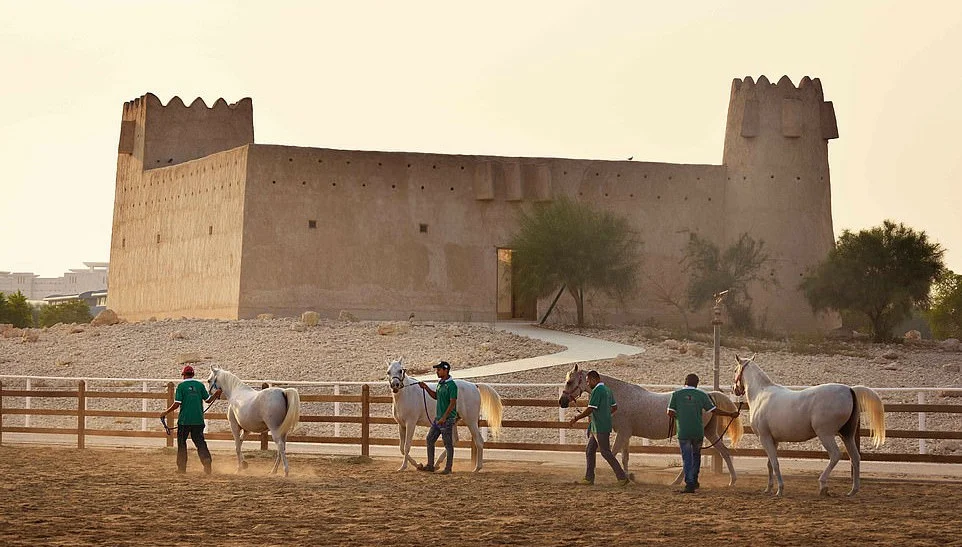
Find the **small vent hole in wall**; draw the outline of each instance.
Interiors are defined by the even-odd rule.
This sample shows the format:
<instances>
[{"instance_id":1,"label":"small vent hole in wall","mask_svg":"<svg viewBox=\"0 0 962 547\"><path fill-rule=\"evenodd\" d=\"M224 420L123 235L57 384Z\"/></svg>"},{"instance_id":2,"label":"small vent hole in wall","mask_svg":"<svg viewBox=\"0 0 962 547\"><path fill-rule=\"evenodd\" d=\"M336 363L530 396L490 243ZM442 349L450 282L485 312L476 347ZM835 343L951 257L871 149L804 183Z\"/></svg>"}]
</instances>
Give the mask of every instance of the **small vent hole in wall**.
<instances>
[{"instance_id":1,"label":"small vent hole in wall","mask_svg":"<svg viewBox=\"0 0 962 547\"><path fill-rule=\"evenodd\" d=\"M158 233L156 236L156 242L159 244L161 241L161 235Z\"/></svg>"},{"instance_id":2,"label":"small vent hole in wall","mask_svg":"<svg viewBox=\"0 0 962 547\"><path fill-rule=\"evenodd\" d=\"M308 225L309 229L316 229L317 226L316 221L317 220L308 220Z\"/></svg>"},{"instance_id":3,"label":"small vent hole in wall","mask_svg":"<svg viewBox=\"0 0 962 547\"><path fill-rule=\"evenodd\" d=\"M125 247L125 238L122 238L122 244L121 246L123 250Z\"/></svg>"},{"instance_id":4,"label":"small vent hole in wall","mask_svg":"<svg viewBox=\"0 0 962 547\"><path fill-rule=\"evenodd\" d=\"M428 226L429 225L421 223L423 224L419 224L419 232L422 233L427 233L428 231Z\"/></svg>"},{"instance_id":5,"label":"small vent hole in wall","mask_svg":"<svg viewBox=\"0 0 962 547\"><path fill-rule=\"evenodd\" d=\"M212 235L213 233L213 225L209 226L208 235Z\"/></svg>"}]
</instances>

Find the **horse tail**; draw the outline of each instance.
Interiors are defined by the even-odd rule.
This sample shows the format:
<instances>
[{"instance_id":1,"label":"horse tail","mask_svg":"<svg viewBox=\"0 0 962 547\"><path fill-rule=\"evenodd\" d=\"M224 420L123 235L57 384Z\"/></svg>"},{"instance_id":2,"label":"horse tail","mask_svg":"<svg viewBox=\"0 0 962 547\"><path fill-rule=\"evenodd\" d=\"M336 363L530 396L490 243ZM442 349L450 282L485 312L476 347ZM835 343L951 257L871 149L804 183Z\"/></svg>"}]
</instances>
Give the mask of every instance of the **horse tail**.
<instances>
[{"instance_id":1,"label":"horse tail","mask_svg":"<svg viewBox=\"0 0 962 547\"><path fill-rule=\"evenodd\" d=\"M875 447L878 447L885 442L886 435L884 405L878 394L870 388L863 386L853 386L852 390L857 399L858 407L869 415L870 428L872 441Z\"/></svg>"},{"instance_id":2,"label":"horse tail","mask_svg":"<svg viewBox=\"0 0 962 547\"><path fill-rule=\"evenodd\" d=\"M736 417L716 416L720 428L729 437L732 447L736 446L744 434L744 427L740 417ZM725 393L714 391L711 394L715 404L720 409L728 411L738 411L738 406Z\"/></svg>"},{"instance_id":3,"label":"horse tail","mask_svg":"<svg viewBox=\"0 0 962 547\"><path fill-rule=\"evenodd\" d=\"M280 435L284 435L293 430L299 421L300 411L300 403L299 392L294 388L285 388L283 393L287 401L287 412L278 432Z\"/></svg>"},{"instance_id":4,"label":"horse tail","mask_svg":"<svg viewBox=\"0 0 962 547\"><path fill-rule=\"evenodd\" d=\"M481 397L481 410L487 422L493 437L498 437L502 423L503 411L503 405L500 397L494 388L487 384L480 383L477 384Z\"/></svg>"}]
</instances>

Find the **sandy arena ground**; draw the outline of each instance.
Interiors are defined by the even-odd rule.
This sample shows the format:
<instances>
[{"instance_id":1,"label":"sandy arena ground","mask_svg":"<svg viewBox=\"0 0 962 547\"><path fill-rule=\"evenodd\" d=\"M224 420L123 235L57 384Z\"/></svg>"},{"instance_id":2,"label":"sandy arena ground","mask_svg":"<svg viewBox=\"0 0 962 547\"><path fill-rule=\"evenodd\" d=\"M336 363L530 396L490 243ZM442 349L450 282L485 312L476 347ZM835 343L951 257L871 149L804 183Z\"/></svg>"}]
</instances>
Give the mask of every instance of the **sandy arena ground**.
<instances>
[{"instance_id":1,"label":"sandy arena ground","mask_svg":"<svg viewBox=\"0 0 962 547\"><path fill-rule=\"evenodd\" d=\"M2 446L0 450L0 545L161 545L165 544L286 545L552 545L723 544L729 541L759 545L817 545L826 543L864 545L962 545L956 522L962 491L959 484L917 481L906 482L866 478L857 497L840 496L849 488L846 473L838 473L831 484L837 496L817 498L814 477L786 476L786 496L778 500L761 493L762 477L744 476L733 490L723 477L704 473L702 489L695 495L679 495L668 484L674 471L647 471L642 481L620 489L608 469L599 468L598 484L590 488L572 484L580 469L492 460L481 474L470 473L466 460L457 462L454 474L446 477L413 471L397 474L394 460L297 455L291 458L292 473L288 478L266 475L271 460L265 455L252 455L248 473L236 475L229 454L215 453L214 475L204 476L193 451L186 476L174 474L173 452L162 450L108 450Z\"/></svg>"}]
</instances>

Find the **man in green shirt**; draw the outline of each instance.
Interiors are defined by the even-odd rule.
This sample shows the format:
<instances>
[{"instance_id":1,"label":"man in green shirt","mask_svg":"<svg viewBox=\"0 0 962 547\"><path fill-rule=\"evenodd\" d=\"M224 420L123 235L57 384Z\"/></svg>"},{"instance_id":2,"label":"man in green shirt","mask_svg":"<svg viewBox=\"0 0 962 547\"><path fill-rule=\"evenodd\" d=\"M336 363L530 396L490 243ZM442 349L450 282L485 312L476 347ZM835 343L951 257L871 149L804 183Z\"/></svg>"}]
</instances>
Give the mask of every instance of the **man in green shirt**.
<instances>
[{"instance_id":1,"label":"man in green shirt","mask_svg":"<svg viewBox=\"0 0 962 547\"><path fill-rule=\"evenodd\" d=\"M161 418L180 408L177 427L177 467L179 473L185 473L187 464L187 437L190 436L197 450L206 474L210 474L212 458L204 437L205 424L203 403L211 403L220 397L222 390L218 389L209 395L204 384L194 378L194 368L187 364L182 370L183 380L176 389L173 403L161 414Z\"/></svg>"},{"instance_id":2,"label":"man in green shirt","mask_svg":"<svg viewBox=\"0 0 962 547\"><path fill-rule=\"evenodd\" d=\"M591 485L595 481L596 453L599 447L603 458L607 461L616 475L619 485L627 486L630 480L610 449L610 436L612 429L612 416L617 410L617 404L611 391L601 380L598 371L592 370L587 373L587 379L591 392L588 407L569 421L572 425L582 418L590 416L588 441L586 449L586 474L579 484Z\"/></svg>"},{"instance_id":3,"label":"man in green shirt","mask_svg":"<svg viewBox=\"0 0 962 547\"><path fill-rule=\"evenodd\" d=\"M457 407L458 387L454 379L450 377L450 363L441 360L434 368L439 379L436 392L423 382L418 382L418 385L436 400L436 419L433 423L426 439L428 464L423 466L418 466L419 470L429 472L435 471L434 462L435 445L438 437L442 437L446 452L446 465L441 474L450 474L452 469L454 451L452 430L458 418Z\"/></svg>"},{"instance_id":4,"label":"man in green shirt","mask_svg":"<svg viewBox=\"0 0 962 547\"><path fill-rule=\"evenodd\" d=\"M672 393L667 411L671 419L675 421L677 435L682 456L684 475L686 486L680 493L694 493L699 486L698 481L701 459L701 451L704 434L703 412L711 412L719 415L734 417L738 416L738 412L728 412L717 408L707 393L697 388L699 380L698 376L690 373L686 378L684 387Z\"/></svg>"}]
</instances>

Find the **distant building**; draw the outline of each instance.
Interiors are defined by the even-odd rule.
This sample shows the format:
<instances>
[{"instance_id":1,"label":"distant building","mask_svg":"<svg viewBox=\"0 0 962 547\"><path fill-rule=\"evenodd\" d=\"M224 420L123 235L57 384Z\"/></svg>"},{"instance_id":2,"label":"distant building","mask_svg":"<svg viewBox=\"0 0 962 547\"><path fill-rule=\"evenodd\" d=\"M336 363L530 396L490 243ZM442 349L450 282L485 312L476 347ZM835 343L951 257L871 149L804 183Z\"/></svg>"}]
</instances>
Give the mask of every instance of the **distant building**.
<instances>
[{"instance_id":1,"label":"distant building","mask_svg":"<svg viewBox=\"0 0 962 547\"><path fill-rule=\"evenodd\" d=\"M43 300L50 295L77 295L89 291L106 291L108 275L108 262L84 262L85 268L81 269L71 269L59 278L43 278L31 272L12 272L0 271L0 291L7 295L15 293L19 290L25 295L28 300Z\"/></svg>"},{"instance_id":2,"label":"distant building","mask_svg":"<svg viewBox=\"0 0 962 547\"><path fill-rule=\"evenodd\" d=\"M107 290L95 290L83 292L79 294L63 295L52 295L48 296L43 299L43 304L55 304L77 300L84 301L90 309L91 316L95 316L106 308L107 294Z\"/></svg>"}]
</instances>

